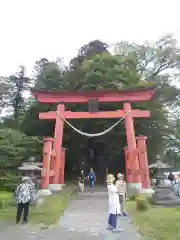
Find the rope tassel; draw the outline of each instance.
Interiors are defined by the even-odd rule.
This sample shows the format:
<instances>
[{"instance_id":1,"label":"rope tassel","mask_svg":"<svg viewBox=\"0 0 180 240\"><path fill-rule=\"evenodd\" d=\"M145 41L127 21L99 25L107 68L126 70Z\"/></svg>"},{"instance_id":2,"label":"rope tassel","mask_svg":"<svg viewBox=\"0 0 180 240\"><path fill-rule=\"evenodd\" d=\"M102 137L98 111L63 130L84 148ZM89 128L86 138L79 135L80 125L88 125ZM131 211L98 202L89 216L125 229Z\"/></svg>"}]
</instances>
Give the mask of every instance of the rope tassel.
<instances>
[{"instance_id":1,"label":"rope tassel","mask_svg":"<svg viewBox=\"0 0 180 240\"><path fill-rule=\"evenodd\" d=\"M94 133L90 134L90 133L83 132L75 127L70 123L59 113L58 114L62 119L65 122L75 131L81 135L88 137L98 137L104 135L108 133L122 121L127 116L129 115L131 111L128 111L124 116L124 117L120 118L117 122L110 127L104 131L99 133Z\"/></svg>"}]
</instances>

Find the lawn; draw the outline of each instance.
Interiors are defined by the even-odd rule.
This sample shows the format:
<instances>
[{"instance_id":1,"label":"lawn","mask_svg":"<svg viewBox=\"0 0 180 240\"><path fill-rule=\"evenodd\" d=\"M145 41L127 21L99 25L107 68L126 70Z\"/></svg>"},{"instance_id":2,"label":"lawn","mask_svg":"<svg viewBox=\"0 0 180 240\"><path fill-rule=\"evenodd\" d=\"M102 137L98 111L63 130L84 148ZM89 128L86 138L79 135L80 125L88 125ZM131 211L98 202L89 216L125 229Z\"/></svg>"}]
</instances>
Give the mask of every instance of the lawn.
<instances>
[{"instance_id":1,"label":"lawn","mask_svg":"<svg viewBox=\"0 0 180 240\"><path fill-rule=\"evenodd\" d=\"M180 208L172 208L152 207L144 212L138 212L136 209L136 205L135 201L129 201L127 204L129 214L130 214L132 218L134 223L138 228L140 233L145 236L149 240L168 240L170 239L175 240L179 240L180 238L180 226L179 228L180 220Z\"/></svg>"},{"instance_id":2,"label":"lawn","mask_svg":"<svg viewBox=\"0 0 180 240\"><path fill-rule=\"evenodd\" d=\"M57 193L51 196L47 196L44 201L39 207L31 206L30 211L29 218L29 222L33 224L39 224L50 225L55 223L61 218L59 217L63 215L65 209L66 209L71 198L75 191L75 187L74 185L70 185L66 187L59 193ZM10 221L15 221L16 212L16 208L14 207L8 207L1 211L0 212L0 220ZM0 195L1 197L1 192Z\"/></svg>"}]
</instances>

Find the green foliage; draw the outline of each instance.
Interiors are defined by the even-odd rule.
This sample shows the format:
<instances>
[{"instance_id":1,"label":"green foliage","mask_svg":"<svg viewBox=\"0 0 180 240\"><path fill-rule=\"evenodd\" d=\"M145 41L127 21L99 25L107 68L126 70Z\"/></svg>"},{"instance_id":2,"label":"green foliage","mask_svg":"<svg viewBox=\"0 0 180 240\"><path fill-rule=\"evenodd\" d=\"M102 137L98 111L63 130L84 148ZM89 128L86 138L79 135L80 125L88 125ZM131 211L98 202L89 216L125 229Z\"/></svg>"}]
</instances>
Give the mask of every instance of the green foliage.
<instances>
[{"instance_id":1,"label":"green foliage","mask_svg":"<svg viewBox=\"0 0 180 240\"><path fill-rule=\"evenodd\" d=\"M153 44L149 43L142 45L121 42L117 44L115 54L108 53L105 44L98 41L91 42L80 49L78 56L71 61L69 68L63 66L62 62L49 62L48 59L43 59L37 62L36 68L37 70L35 87L50 90L77 91L100 90L117 90L145 88L153 85L157 85L157 92L153 101L149 102L133 104L133 108L152 111L150 119L135 119L136 134L148 136L148 155L150 163L155 161L157 154L163 152L166 145L166 140L172 131L168 116L167 106L176 106L179 94L179 90L172 86L172 75L167 73L167 69L177 69L177 65L179 50L173 38L165 37ZM67 157L67 167L73 168L77 160L81 160L83 156L87 155L87 148L96 148L96 151L100 152L102 163L97 163L102 165L108 159L107 166L111 162L118 163L119 155L126 143L126 139L124 125L120 125L103 138L87 139L75 133L65 125L64 138L64 146L68 148ZM43 105L38 103L33 103L27 111L22 124L22 131L29 135L42 136L53 136L54 130L54 121L41 121L37 120L38 112L43 112L56 109L56 105L50 104ZM100 132L112 125L115 121L111 119L105 120L84 120L72 121L75 126L83 131L90 132ZM108 104L100 105L100 110L116 110L121 108L121 104ZM78 111L84 111L88 109L86 105L75 105L67 106L67 110ZM169 57L170 48L172 52ZM96 159L95 162L101 161ZM117 139L121 139L120 143ZM109 146L107 147L99 147L101 146ZM79 151L75 150L82 149Z\"/></svg>"},{"instance_id":2,"label":"green foliage","mask_svg":"<svg viewBox=\"0 0 180 240\"><path fill-rule=\"evenodd\" d=\"M23 116L23 114L25 110L25 103L26 105L25 99L23 96L23 92L29 90L30 86L30 82L31 82L30 78L26 77L25 76L25 68L24 66L20 66L20 71L15 74L9 77L11 78L9 79L12 84L12 88L10 102L12 106L13 112L13 117L16 122L17 126L19 122L17 121L20 120Z\"/></svg>"},{"instance_id":3,"label":"green foliage","mask_svg":"<svg viewBox=\"0 0 180 240\"><path fill-rule=\"evenodd\" d=\"M151 197L147 197L148 202L152 205L156 204L155 203L155 201L152 195Z\"/></svg>"},{"instance_id":4,"label":"green foliage","mask_svg":"<svg viewBox=\"0 0 180 240\"><path fill-rule=\"evenodd\" d=\"M138 84L140 80L140 76L136 70L135 65L134 63L125 57L115 56L108 53L104 53L100 55L96 55L90 59L84 60L80 68L82 72L84 75L82 79L82 82L77 82L82 86L78 89L81 90L108 90L106 89L113 90L120 90L129 86L134 86Z\"/></svg>"},{"instance_id":5,"label":"green foliage","mask_svg":"<svg viewBox=\"0 0 180 240\"><path fill-rule=\"evenodd\" d=\"M36 226L40 224L43 224L45 228L49 226L57 223L67 207L71 199L76 193L76 191L77 187L73 185L69 185L64 187L60 194L55 194L52 196L47 196L42 204L37 207L32 205L31 209L30 218L29 220L31 224L35 224ZM12 202L12 194L10 194L6 192L2 192L3 198L3 202L5 198L6 199L8 203L5 207L3 204L3 212L0 207L0 222L1 220L10 221L14 221L14 218L17 210L16 207L11 204ZM0 205L1 207L1 191L0 193Z\"/></svg>"},{"instance_id":6,"label":"green foliage","mask_svg":"<svg viewBox=\"0 0 180 240\"><path fill-rule=\"evenodd\" d=\"M29 157L33 156L34 157L35 157L37 161L40 160L41 155L42 147L41 141L36 137L29 137L22 133L17 130L7 129L0 129L0 160L1 174L0 189L10 191L14 190L16 186L19 181L19 177L17 172L17 168L20 166L23 161L27 161Z\"/></svg>"},{"instance_id":7,"label":"green foliage","mask_svg":"<svg viewBox=\"0 0 180 240\"><path fill-rule=\"evenodd\" d=\"M13 198L12 193L11 193L4 191L0 191L0 211L1 211L8 207Z\"/></svg>"},{"instance_id":8,"label":"green foliage","mask_svg":"<svg viewBox=\"0 0 180 240\"><path fill-rule=\"evenodd\" d=\"M21 161L27 160L31 156L33 156L39 158L40 156L41 142L38 138L34 137L29 137L22 133L17 130L7 129L0 129L0 163L1 169L10 168L16 168L23 162Z\"/></svg>"},{"instance_id":9,"label":"green foliage","mask_svg":"<svg viewBox=\"0 0 180 240\"><path fill-rule=\"evenodd\" d=\"M5 191L11 192L15 190L17 186L20 182L21 177L20 176L17 172L18 171L14 169L12 173L12 170L10 173L10 171L4 174L4 175L0 182L0 188L2 192L2 190Z\"/></svg>"},{"instance_id":10,"label":"green foliage","mask_svg":"<svg viewBox=\"0 0 180 240\"><path fill-rule=\"evenodd\" d=\"M35 83L35 88L39 89L56 90L60 88L60 86L63 90L64 86L64 76L66 68L60 59L56 62L50 62L46 59L42 59L42 60L36 62L36 67L35 65L36 70Z\"/></svg>"},{"instance_id":11,"label":"green foliage","mask_svg":"<svg viewBox=\"0 0 180 240\"><path fill-rule=\"evenodd\" d=\"M152 101L141 103L132 103L134 109L151 110L151 117L147 119L136 119L135 122L136 135L146 135L148 138L148 154L149 162L155 162L157 154L169 161L173 158L175 162L179 162L179 133L174 129L179 129L179 125L170 117L169 112L177 112L180 103L179 99L180 93L179 89L174 86L172 80L179 81L179 70L180 50L176 40L171 36L165 36L153 43L147 42L140 44L125 42L120 42L115 45L113 53L108 51L108 45L98 40L92 41L80 48L77 55L70 62L69 66L65 66L61 58L55 61L50 61L45 57L36 62L34 69L34 75L33 79L27 79L22 71L15 75L14 82L10 83L7 78L3 78L4 84L8 82L8 89L11 89L12 94L8 96L13 110L11 114L6 118L0 129L12 128L21 131L12 134L17 136L17 144L9 144L9 140L5 141L5 136L0 139L0 162L4 168L10 166L15 167L24 159L26 160L31 155L36 155L39 159L41 145L38 139L26 136L34 136L41 137L54 135L54 120L48 120L40 121L37 117L39 112L55 111L57 104L40 104L31 99L28 101L20 94L23 105L13 104L11 100L15 99L19 89L13 85L21 79L23 84L19 85L21 92L29 88L31 82L35 88L48 90L65 91L117 90L138 89L156 85L157 89L156 95ZM77 163L82 161L85 157L87 162L87 150L91 148L95 151L94 162L89 160L89 165L93 165L97 169L105 171L105 167L112 167L114 172L115 170L123 167L123 161L118 160L123 158L123 149L126 144L126 138L124 124L122 123L102 138L87 139L77 134L65 125L63 144L68 150L66 157L66 168L71 170L77 167ZM90 120L84 120L78 119L70 122L82 131L89 132L99 132L103 131L116 122L112 119ZM105 104L100 104L100 110L117 110L122 108L122 103L109 103ZM87 111L87 105L81 104L66 105L66 110L79 111ZM16 111L20 116L23 111L23 118L19 117L15 120L13 115ZM179 119L176 113L175 120ZM177 151L172 150L174 145ZM23 139L19 145L19 139Z\"/></svg>"},{"instance_id":12,"label":"green foliage","mask_svg":"<svg viewBox=\"0 0 180 240\"><path fill-rule=\"evenodd\" d=\"M148 209L148 211L141 212L137 211L135 202L130 202L127 204L127 208L128 212L131 216L135 226L138 226L138 230L141 235L145 237L149 240L167 240L171 239L175 240L179 240L180 232L179 226L180 216L180 209L175 207L169 207L171 208L159 206L161 207L152 207Z\"/></svg>"},{"instance_id":13,"label":"green foliage","mask_svg":"<svg viewBox=\"0 0 180 240\"><path fill-rule=\"evenodd\" d=\"M134 195L133 195L129 197L130 202L131 201L135 201L136 200L136 196Z\"/></svg>"},{"instance_id":14,"label":"green foliage","mask_svg":"<svg viewBox=\"0 0 180 240\"><path fill-rule=\"evenodd\" d=\"M137 196L136 199L136 207L138 211L147 211L148 210L150 206L149 207L149 202L147 198L147 196L141 195L141 194Z\"/></svg>"}]
</instances>

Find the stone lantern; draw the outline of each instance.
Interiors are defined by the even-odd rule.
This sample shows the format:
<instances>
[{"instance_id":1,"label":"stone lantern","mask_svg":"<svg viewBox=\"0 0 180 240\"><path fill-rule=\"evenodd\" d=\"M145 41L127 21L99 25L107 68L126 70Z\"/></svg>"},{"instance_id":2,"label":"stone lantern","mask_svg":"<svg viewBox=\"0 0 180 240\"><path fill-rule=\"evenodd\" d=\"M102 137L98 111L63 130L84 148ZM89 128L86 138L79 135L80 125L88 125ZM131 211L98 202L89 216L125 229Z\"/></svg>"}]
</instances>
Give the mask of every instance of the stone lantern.
<instances>
[{"instance_id":1,"label":"stone lantern","mask_svg":"<svg viewBox=\"0 0 180 240\"><path fill-rule=\"evenodd\" d=\"M31 157L27 162L23 162L21 166L17 169L21 172L21 176L26 176L28 177L35 183L36 189L39 189L40 182L41 178L42 164L41 162L35 162L35 158L33 157Z\"/></svg>"},{"instance_id":2,"label":"stone lantern","mask_svg":"<svg viewBox=\"0 0 180 240\"><path fill-rule=\"evenodd\" d=\"M149 169L150 169L155 171L155 175L154 177L156 180L156 184L159 185L164 185L164 181L166 177L165 174L165 172L170 172L172 170L172 166L168 164L164 163L160 160L157 160L155 164L153 164L149 165Z\"/></svg>"}]
</instances>

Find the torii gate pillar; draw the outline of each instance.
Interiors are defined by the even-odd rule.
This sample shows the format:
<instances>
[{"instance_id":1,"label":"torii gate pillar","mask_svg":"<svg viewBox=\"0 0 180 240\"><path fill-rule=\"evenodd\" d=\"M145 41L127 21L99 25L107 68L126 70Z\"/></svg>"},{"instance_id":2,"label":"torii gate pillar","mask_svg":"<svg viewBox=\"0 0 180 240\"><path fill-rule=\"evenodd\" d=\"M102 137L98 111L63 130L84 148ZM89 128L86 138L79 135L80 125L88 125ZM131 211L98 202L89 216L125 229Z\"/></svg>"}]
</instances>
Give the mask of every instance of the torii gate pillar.
<instances>
[{"instance_id":1,"label":"torii gate pillar","mask_svg":"<svg viewBox=\"0 0 180 240\"><path fill-rule=\"evenodd\" d=\"M124 149L125 160L126 174L126 180L127 184L131 184L132 182L132 167L130 161L128 152L128 148L126 146Z\"/></svg>"},{"instance_id":2,"label":"torii gate pillar","mask_svg":"<svg viewBox=\"0 0 180 240\"><path fill-rule=\"evenodd\" d=\"M60 171L59 180L59 184L64 185L64 179L65 165L65 152L66 150L63 146L61 149L61 160Z\"/></svg>"},{"instance_id":3,"label":"torii gate pillar","mask_svg":"<svg viewBox=\"0 0 180 240\"><path fill-rule=\"evenodd\" d=\"M52 193L49 188L50 178L50 177L54 175L54 173L55 172L51 171L52 151L53 147L53 138L51 138L47 137L43 139L44 144L43 147L43 169L41 175L42 178L41 183L41 194L46 195L51 195Z\"/></svg>"},{"instance_id":4,"label":"torii gate pillar","mask_svg":"<svg viewBox=\"0 0 180 240\"><path fill-rule=\"evenodd\" d=\"M142 182L142 188L145 189L149 189L150 187L150 183L149 170L148 163L147 152L146 141L147 137L145 136L138 136L137 138L136 136L138 151L139 161L140 167L140 171Z\"/></svg>"},{"instance_id":5,"label":"torii gate pillar","mask_svg":"<svg viewBox=\"0 0 180 240\"><path fill-rule=\"evenodd\" d=\"M54 135L54 139L53 150L55 157L52 159L54 159L52 163L52 169L54 173L54 175L52 178L52 182L50 185L50 189L53 191L57 191L61 190L63 185L64 185L64 164L62 163L64 156L62 145L63 135L64 123L63 119L60 116L60 114L64 115L65 108L64 104L60 104L57 106L56 119L55 130Z\"/></svg>"},{"instance_id":6,"label":"torii gate pillar","mask_svg":"<svg viewBox=\"0 0 180 240\"><path fill-rule=\"evenodd\" d=\"M124 111L126 115L129 111L129 113L125 118L124 123L125 121L125 125L127 140L127 149L125 154L127 155L126 161L128 161L127 165L131 167L130 168L131 172L128 173L128 178L132 177L131 182L128 182L128 188L131 189L141 189L142 185L140 171L139 166L139 162L138 158L136 141L135 134L133 119L131 112L132 111L131 106L132 105L128 102L125 102L123 105Z\"/></svg>"}]
</instances>

